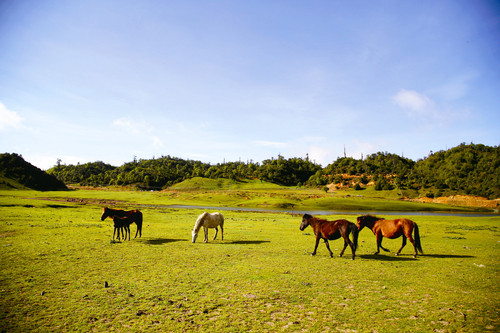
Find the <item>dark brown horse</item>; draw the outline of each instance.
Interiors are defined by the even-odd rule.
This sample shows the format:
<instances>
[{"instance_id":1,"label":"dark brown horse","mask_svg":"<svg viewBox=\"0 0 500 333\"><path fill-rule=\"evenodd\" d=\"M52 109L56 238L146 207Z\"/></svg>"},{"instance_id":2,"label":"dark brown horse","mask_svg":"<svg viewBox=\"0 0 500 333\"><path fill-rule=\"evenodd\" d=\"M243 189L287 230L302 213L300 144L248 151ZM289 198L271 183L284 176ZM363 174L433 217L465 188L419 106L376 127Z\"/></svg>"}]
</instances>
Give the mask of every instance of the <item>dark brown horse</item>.
<instances>
[{"instance_id":1,"label":"dark brown horse","mask_svg":"<svg viewBox=\"0 0 500 333\"><path fill-rule=\"evenodd\" d=\"M101 221L104 221L108 217L113 218L115 217L122 218L126 217L133 221L130 223L136 223L137 227L136 234L134 238L136 238L139 233L139 237L143 236L142 235L142 229L143 217L142 213L138 210L133 210L127 211L121 210L117 210L106 207L104 207L103 212L101 216Z\"/></svg>"},{"instance_id":2,"label":"dark brown horse","mask_svg":"<svg viewBox=\"0 0 500 333\"><path fill-rule=\"evenodd\" d=\"M117 237L119 241L120 239L120 232L121 232L123 240L127 240L127 235L128 233L128 238L130 241L130 224L134 223L134 219L127 217L122 217L114 216L113 219L114 224L113 241L115 238L115 232L117 232Z\"/></svg>"},{"instance_id":3,"label":"dark brown horse","mask_svg":"<svg viewBox=\"0 0 500 333\"><path fill-rule=\"evenodd\" d=\"M420 240L419 229L416 223L408 219L403 219L387 220L370 215L365 215L357 218L357 225L360 232L365 226L372 230L372 231L376 237L377 245L377 252L374 254L378 254L381 248L388 253L390 251L382 246L382 241L383 237L394 239L403 236L402 247L397 251L396 255L399 255L404 246L406 245L407 239L413 244L415 251L414 258L416 258L418 250L422 255L423 253ZM414 230L414 237L412 237L412 233Z\"/></svg>"},{"instance_id":4,"label":"dark brown horse","mask_svg":"<svg viewBox=\"0 0 500 333\"><path fill-rule=\"evenodd\" d=\"M331 221L314 217L306 213L302 218L302 222L299 229L302 231L309 225L313 228L316 238L315 247L312 255L316 254L320 239L323 239L327 248L330 253L330 257L334 257L329 245L328 240L334 240L342 237L344 240L344 246L339 256L342 257L348 244L350 246L352 253L352 258L354 261L356 251L358 244L358 230L355 224L343 219L339 220ZM349 238L349 234L352 233L353 242Z\"/></svg>"}]
</instances>

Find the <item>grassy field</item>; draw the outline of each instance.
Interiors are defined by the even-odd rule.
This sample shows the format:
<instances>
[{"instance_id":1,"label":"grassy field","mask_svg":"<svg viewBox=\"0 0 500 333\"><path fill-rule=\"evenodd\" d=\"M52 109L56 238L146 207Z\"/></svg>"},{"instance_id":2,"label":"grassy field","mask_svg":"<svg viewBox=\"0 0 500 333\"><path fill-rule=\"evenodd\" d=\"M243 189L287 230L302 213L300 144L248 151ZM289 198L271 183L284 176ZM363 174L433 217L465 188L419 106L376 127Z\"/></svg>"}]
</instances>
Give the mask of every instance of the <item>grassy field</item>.
<instances>
[{"instance_id":1,"label":"grassy field","mask_svg":"<svg viewBox=\"0 0 500 333\"><path fill-rule=\"evenodd\" d=\"M500 297L499 274L500 216L480 217L418 216L409 217L419 224L424 255L413 259L411 245L406 247L398 258L393 255L402 241L384 239L384 245L394 252L374 256L375 240L369 229L362 230L356 261L349 260L350 256L330 258L324 245L320 244L317 256L311 257L315 239L310 228L300 232L301 216L279 213L223 212L226 221L224 240L190 243L190 232L201 210L172 209L148 207L142 209L145 221L142 238L123 242L112 242L112 220L100 221L102 205L116 201L125 208L134 208L134 203L151 204L167 202L172 193L150 195L138 192L88 191L54 192L0 191L0 208L3 216L0 222L0 332L94 331L145 332L209 331L242 332L256 331L285 332L402 332L476 332L500 330ZM330 243L334 254L339 253L342 245L338 240ZM331 215L329 219L346 218L354 222L353 215ZM179 193L185 204L189 195L202 197L202 195Z\"/></svg>"}]
</instances>

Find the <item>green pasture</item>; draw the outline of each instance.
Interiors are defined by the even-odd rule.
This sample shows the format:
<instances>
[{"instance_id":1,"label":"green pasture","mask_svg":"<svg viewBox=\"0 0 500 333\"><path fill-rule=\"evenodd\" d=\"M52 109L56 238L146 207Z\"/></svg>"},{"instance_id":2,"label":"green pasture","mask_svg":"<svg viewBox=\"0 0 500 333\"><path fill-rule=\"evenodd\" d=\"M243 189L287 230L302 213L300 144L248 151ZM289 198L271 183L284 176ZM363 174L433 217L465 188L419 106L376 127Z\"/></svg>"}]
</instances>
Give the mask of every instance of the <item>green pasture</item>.
<instances>
[{"instance_id":1,"label":"green pasture","mask_svg":"<svg viewBox=\"0 0 500 333\"><path fill-rule=\"evenodd\" d=\"M173 193L149 195L140 192L92 191L47 192L22 191L0 191L0 268L0 332L104 331L137 332L219 331L230 332L337 332L498 332L500 328L499 248L500 244L500 217L409 216L419 225L424 255L413 259L411 245L407 245L399 257L394 256L402 241L384 239L384 245L394 252L375 255L375 238L369 229L361 230L356 260L351 261L349 248L343 258L330 258L324 244L320 243L317 256L311 256L314 244L312 229L299 230L301 216L282 213L222 211L225 217L224 240L190 243L191 230L201 210L154 208ZM102 206L114 202L116 208L134 209L134 204L153 204L143 207L144 223L142 238L112 243L112 220L100 221ZM343 244L338 239L329 244L336 255ZM330 219L346 218L354 222L355 214L325 216ZM197 193L179 193L184 200Z\"/></svg>"}]
</instances>

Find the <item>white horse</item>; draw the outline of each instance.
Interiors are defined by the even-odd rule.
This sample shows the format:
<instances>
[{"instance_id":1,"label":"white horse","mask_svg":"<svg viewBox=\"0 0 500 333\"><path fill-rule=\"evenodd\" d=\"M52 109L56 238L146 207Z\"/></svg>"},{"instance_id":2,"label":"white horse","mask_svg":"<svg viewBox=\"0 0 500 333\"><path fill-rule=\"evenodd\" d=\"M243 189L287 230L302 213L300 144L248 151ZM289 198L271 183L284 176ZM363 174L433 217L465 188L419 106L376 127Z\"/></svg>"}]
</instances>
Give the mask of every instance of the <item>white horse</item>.
<instances>
[{"instance_id":1,"label":"white horse","mask_svg":"<svg viewBox=\"0 0 500 333\"><path fill-rule=\"evenodd\" d=\"M217 212L215 213L209 213L205 212L198 217L193 229L192 234L192 242L195 243L199 230L203 226L205 235L204 242L208 242L208 228L215 228L215 235L213 239L215 240L217 236L218 230L219 225L221 229L221 238L223 241L223 229L224 219L223 215Z\"/></svg>"}]
</instances>

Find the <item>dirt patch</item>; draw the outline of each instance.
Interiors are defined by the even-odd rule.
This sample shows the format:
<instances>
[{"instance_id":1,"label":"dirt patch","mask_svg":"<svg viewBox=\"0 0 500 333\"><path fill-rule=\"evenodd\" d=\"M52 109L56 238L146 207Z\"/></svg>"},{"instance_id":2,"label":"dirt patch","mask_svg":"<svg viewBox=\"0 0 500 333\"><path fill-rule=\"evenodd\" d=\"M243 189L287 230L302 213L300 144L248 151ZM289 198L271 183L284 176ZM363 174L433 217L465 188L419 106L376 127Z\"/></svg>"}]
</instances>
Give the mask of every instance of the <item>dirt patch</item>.
<instances>
[{"instance_id":1,"label":"dirt patch","mask_svg":"<svg viewBox=\"0 0 500 333\"><path fill-rule=\"evenodd\" d=\"M486 198L482 197L475 196L457 195L446 197L439 197L433 199L425 197L409 200L412 201L428 203L436 203L457 206L462 206L483 208L490 209L498 209L500 205L500 199L490 200Z\"/></svg>"},{"instance_id":2,"label":"dirt patch","mask_svg":"<svg viewBox=\"0 0 500 333\"><path fill-rule=\"evenodd\" d=\"M79 198L25 198L28 199L39 200L43 200L55 202L59 202L76 203L86 205L94 205L113 206L121 204L123 204L124 203L116 200L91 199ZM52 207L55 208L67 207L65 206L56 205L61 207Z\"/></svg>"}]
</instances>

